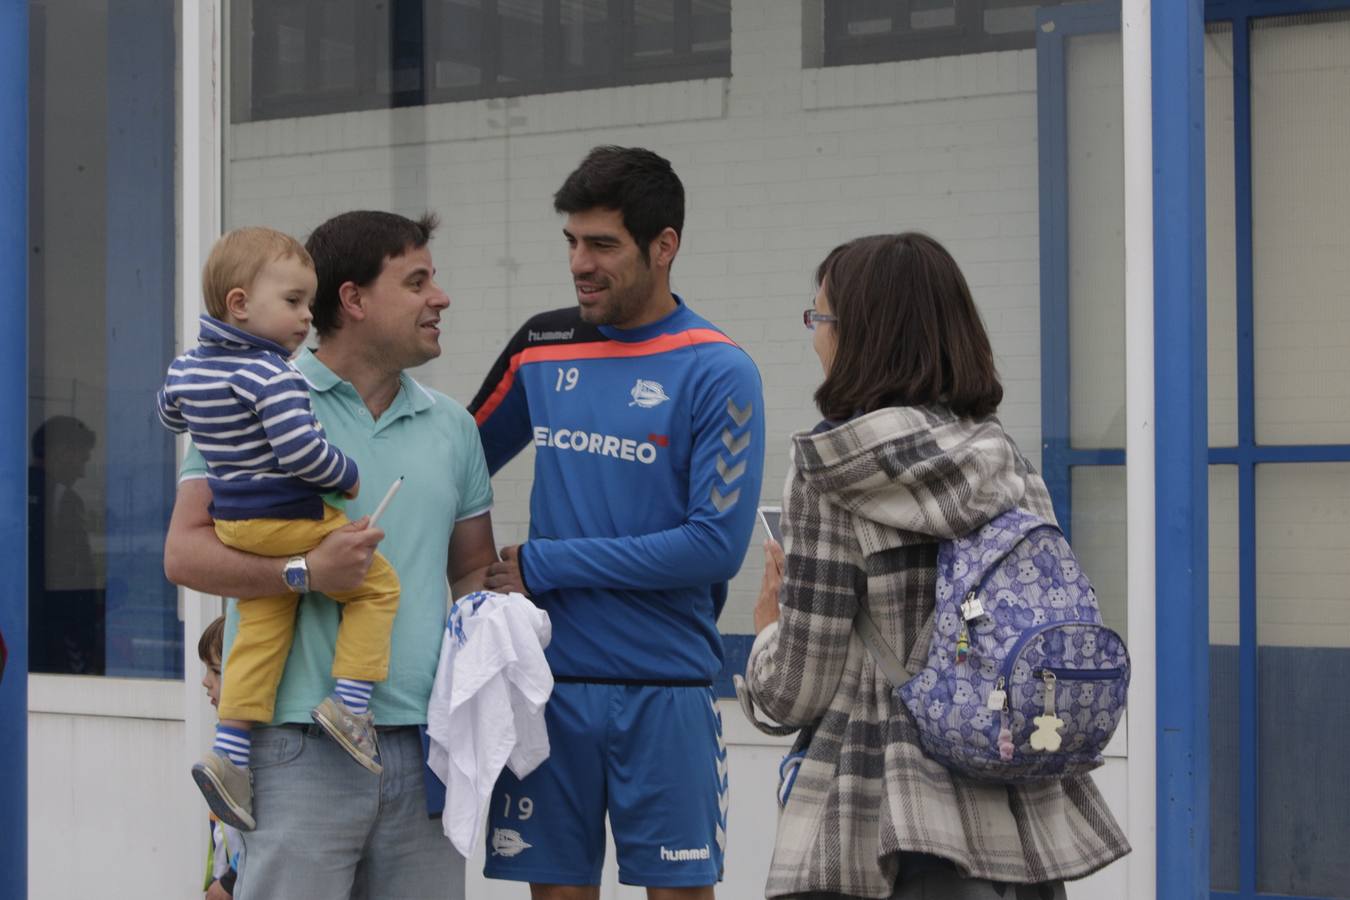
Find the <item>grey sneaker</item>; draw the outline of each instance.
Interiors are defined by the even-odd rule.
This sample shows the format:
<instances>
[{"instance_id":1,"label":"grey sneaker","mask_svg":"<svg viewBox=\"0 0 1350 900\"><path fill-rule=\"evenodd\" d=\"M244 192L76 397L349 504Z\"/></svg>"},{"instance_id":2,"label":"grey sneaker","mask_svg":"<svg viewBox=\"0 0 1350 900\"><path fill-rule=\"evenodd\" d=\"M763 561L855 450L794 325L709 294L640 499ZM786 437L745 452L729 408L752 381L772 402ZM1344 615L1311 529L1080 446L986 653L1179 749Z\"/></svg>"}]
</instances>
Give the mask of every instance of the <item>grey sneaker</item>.
<instances>
[{"instance_id":1,"label":"grey sneaker","mask_svg":"<svg viewBox=\"0 0 1350 900\"><path fill-rule=\"evenodd\" d=\"M252 800L251 773L247 768L236 765L213 748L197 763L192 767L191 773L212 812L224 823L245 832L255 830L255 821L252 815Z\"/></svg>"},{"instance_id":2,"label":"grey sneaker","mask_svg":"<svg viewBox=\"0 0 1350 900\"><path fill-rule=\"evenodd\" d=\"M372 713L356 714L337 697L330 695L311 711L312 717L332 739L364 767L374 773L383 772Z\"/></svg>"}]
</instances>

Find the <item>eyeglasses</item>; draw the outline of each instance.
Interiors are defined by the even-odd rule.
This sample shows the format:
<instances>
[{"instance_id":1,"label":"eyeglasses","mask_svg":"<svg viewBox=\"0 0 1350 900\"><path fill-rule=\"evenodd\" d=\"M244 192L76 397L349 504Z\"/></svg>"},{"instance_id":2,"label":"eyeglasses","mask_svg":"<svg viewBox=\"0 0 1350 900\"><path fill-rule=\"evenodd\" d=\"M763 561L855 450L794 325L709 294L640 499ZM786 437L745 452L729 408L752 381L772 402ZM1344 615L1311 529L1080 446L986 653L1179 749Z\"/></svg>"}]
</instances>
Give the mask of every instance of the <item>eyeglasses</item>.
<instances>
[{"instance_id":1,"label":"eyeglasses","mask_svg":"<svg viewBox=\"0 0 1350 900\"><path fill-rule=\"evenodd\" d=\"M809 330L815 330L816 323L833 323L837 322L837 317L831 314L819 313L813 308L808 308L803 311L803 324Z\"/></svg>"}]
</instances>

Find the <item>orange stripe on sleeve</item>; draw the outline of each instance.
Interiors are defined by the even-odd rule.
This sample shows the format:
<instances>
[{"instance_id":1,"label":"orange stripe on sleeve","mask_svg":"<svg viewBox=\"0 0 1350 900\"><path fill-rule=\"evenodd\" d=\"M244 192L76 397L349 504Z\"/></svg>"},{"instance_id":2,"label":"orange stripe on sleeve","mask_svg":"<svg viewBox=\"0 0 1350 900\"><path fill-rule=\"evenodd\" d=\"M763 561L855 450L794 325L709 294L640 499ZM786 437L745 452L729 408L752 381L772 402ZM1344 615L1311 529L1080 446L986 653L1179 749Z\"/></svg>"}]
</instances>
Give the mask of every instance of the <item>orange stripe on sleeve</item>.
<instances>
[{"instance_id":1,"label":"orange stripe on sleeve","mask_svg":"<svg viewBox=\"0 0 1350 900\"><path fill-rule=\"evenodd\" d=\"M517 354L512 357L508 368L498 385L474 414L475 423L481 427L502 402L509 392L514 382L516 372L520 364L521 354Z\"/></svg>"},{"instance_id":2,"label":"orange stripe on sleeve","mask_svg":"<svg viewBox=\"0 0 1350 900\"><path fill-rule=\"evenodd\" d=\"M497 386L475 414L475 422L481 426L501 404L511 389L520 366L530 363L612 358L627 358L655 355L701 344L721 343L736 346L734 341L720 332L712 329L692 329L674 334L661 335L645 341L629 343L611 340L551 345L526 349L512 356L508 369Z\"/></svg>"}]
</instances>

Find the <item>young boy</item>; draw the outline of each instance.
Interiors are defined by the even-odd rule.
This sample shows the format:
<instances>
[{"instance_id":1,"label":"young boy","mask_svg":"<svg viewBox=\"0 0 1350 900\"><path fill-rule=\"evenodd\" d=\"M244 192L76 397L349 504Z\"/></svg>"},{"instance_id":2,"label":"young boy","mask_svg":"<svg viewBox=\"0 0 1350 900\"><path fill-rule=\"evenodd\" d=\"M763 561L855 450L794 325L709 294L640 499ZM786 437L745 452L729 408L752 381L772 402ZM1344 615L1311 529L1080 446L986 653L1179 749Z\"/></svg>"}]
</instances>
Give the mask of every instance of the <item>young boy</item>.
<instances>
[{"instance_id":1,"label":"young boy","mask_svg":"<svg viewBox=\"0 0 1350 900\"><path fill-rule=\"evenodd\" d=\"M237 876L237 856L243 845L239 831L221 821L214 814L211 818L211 838L203 889L206 893L205 900L218 900L232 896ZM214 708L219 706L225 616L219 616L207 626L199 638L198 647L199 658L206 670L201 682Z\"/></svg>"},{"instance_id":2,"label":"young boy","mask_svg":"<svg viewBox=\"0 0 1350 900\"><path fill-rule=\"evenodd\" d=\"M272 720L276 692L291 643L298 598L309 590L305 555L329 533L349 523L336 495L355 497L360 486L357 465L323 437L309 401L307 382L288 360L308 333L317 281L311 256L295 239L271 229L252 227L229 232L214 245L202 275L207 314L200 317L199 346L174 360L158 398L159 419L174 433L188 431L207 464L216 534L225 545L256 554L289 558L285 568L287 593L238 600L239 628L228 659L214 746L191 771L212 810L226 823L245 831L254 829L249 762L251 726ZM328 595L345 605L332 668L337 688L311 712L315 721L356 760L372 772L381 772L376 735L368 706L374 682L387 677L391 628L399 597L398 579L391 565L377 552L364 582L356 590Z\"/></svg>"}]
</instances>

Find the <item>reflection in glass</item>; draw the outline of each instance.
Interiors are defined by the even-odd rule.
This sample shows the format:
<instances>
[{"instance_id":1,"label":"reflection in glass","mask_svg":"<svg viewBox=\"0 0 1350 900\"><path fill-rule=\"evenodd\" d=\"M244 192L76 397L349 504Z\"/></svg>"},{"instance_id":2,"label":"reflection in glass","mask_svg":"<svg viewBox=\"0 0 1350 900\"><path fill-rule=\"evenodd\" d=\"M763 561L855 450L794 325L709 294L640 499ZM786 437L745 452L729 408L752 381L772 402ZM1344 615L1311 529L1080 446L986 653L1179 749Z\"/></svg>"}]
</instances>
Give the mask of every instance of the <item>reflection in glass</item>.
<instances>
[{"instance_id":1,"label":"reflection in glass","mask_svg":"<svg viewBox=\"0 0 1350 900\"><path fill-rule=\"evenodd\" d=\"M90 535L91 517L78 483L84 479L97 438L90 427L74 416L56 415L39 425L30 438L31 461L28 473L29 581L29 667L32 672L102 675L105 669L104 619L105 611L104 577L101 566L96 564Z\"/></svg>"},{"instance_id":2,"label":"reflection in glass","mask_svg":"<svg viewBox=\"0 0 1350 900\"><path fill-rule=\"evenodd\" d=\"M607 15L607 0L562 0L560 13L563 44L561 58L565 71L580 74L595 74L603 72L607 66L605 43L605 26Z\"/></svg>"},{"instance_id":3,"label":"reflection in glass","mask_svg":"<svg viewBox=\"0 0 1350 900\"><path fill-rule=\"evenodd\" d=\"M174 192L176 41L172 6L151 4L134 12L115 4L102 16L90 16L83 6L53 2L32 4L29 64L29 236L31 247L28 302L29 574L28 589L33 672L177 678L182 672L182 639L175 588L163 578L163 540L174 493L174 444L154 420L152 396L172 355L176 317Z\"/></svg>"},{"instance_id":4,"label":"reflection in glass","mask_svg":"<svg viewBox=\"0 0 1350 900\"><path fill-rule=\"evenodd\" d=\"M1208 24L1205 42L1205 154L1207 331L1209 435L1209 446L1230 447L1238 443L1237 414L1237 384L1236 215L1234 181L1233 46L1231 23L1221 22Z\"/></svg>"},{"instance_id":5,"label":"reflection in glass","mask_svg":"<svg viewBox=\"0 0 1350 900\"><path fill-rule=\"evenodd\" d=\"M500 69L497 76L497 82L508 84L519 82L539 82L543 75L544 31L544 17L542 4L511 4L498 7L498 38L497 51L500 61Z\"/></svg>"},{"instance_id":6,"label":"reflection in glass","mask_svg":"<svg viewBox=\"0 0 1350 900\"><path fill-rule=\"evenodd\" d=\"M674 0L633 0L633 25L631 31L631 55L638 60L648 60L669 57L675 50L676 17Z\"/></svg>"},{"instance_id":7,"label":"reflection in glass","mask_svg":"<svg viewBox=\"0 0 1350 900\"><path fill-rule=\"evenodd\" d=\"M697 54L730 53L730 13L728 0L692 0L692 25L691 50Z\"/></svg>"},{"instance_id":8,"label":"reflection in glass","mask_svg":"<svg viewBox=\"0 0 1350 900\"><path fill-rule=\"evenodd\" d=\"M1059 5L1066 0L824 0L825 66L831 66L958 55L1035 47L1036 14L1041 8Z\"/></svg>"},{"instance_id":9,"label":"reflection in glass","mask_svg":"<svg viewBox=\"0 0 1350 900\"><path fill-rule=\"evenodd\" d=\"M352 0L234 0L229 5L230 35L231 114L233 123L354 111L728 76L730 72L730 0L558 0L548 3L495 0L388 0L375 4Z\"/></svg>"},{"instance_id":10,"label":"reflection in glass","mask_svg":"<svg viewBox=\"0 0 1350 900\"><path fill-rule=\"evenodd\" d=\"M1210 740L1211 887L1215 890L1236 890L1239 885L1239 743L1239 558L1238 479L1236 466L1209 466L1209 542Z\"/></svg>"},{"instance_id":11,"label":"reflection in glass","mask_svg":"<svg viewBox=\"0 0 1350 900\"><path fill-rule=\"evenodd\" d=\"M350 2L326 3L319 9L318 30L315 50L319 83L329 89L349 89L355 86L356 60L356 43L365 36L357 28L355 6Z\"/></svg>"},{"instance_id":12,"label":"reflection in glass","mask_svg":"<svg viewBox=\"0 0 1350 900\"><path fill-rule=\"evenodd\" d=\"M1124 285L1121 66L1120 37L1117 33L1079 36L1067 42L1068 166L1071 187L1067 195L1069 223L1070 439L1075 449L1121 448L1125 441L1124 399ZM1237 441L1237 393L1234 200L1233 194L1232 29L1222 22L1206 28L1206 159L1209 429L1211 446L1233 446Z\"/></svg>"},{"instance_id":13,"label":"reflection in glass","mask_svg":"<svg viewBox=\"0 0 1350 900\"><path fill-rule=\"evenodd\" d=\"M1259 699L1258 890L1278 894L1342 898L1350 896L1350 857L1345 851L1350 826L1343 811L1350 808L1350 716L1346 714L1344 685L1350 682L1350 468L1350 463L1267 464L1256 467L1256 568Z\"/></svg>"},{"instance_id":14,"label":"reflection in glass","mask_svg":"<svg viewBox=\"0 0 1350 900\"><path fill-rule=\"evenodd\" d=\"M483 79L482 54L481 47L484 31L484 17L480 0L430 0L427 5L427 40L430 52L428 58L432 67L430 82L433 89L463 88L479 85Z\"/></svg>"},{"instance_id":15,"label":"reflection in glass","mask_svg":"<svg viewBox=\"0 0 1350 900\"><path fill-rule=\"evenodd\" d=\"M1071 530L1073 547L1096 592L1104 623L1128 639L1127 571L1125 554L1126 530L1125 481L1127 472L1124 466L1076 466L1071 469Z\"/></svg>"},{"instance_id":16,"label":"reflection in glass","mask_svg":"<svg viewBox=\"0 0 1350 900\"><path fill-rule=\"evenodd\" d=\"M1076 36L1066 44L1067 102L1068 232L1069 236L1068 289L1070 442L1074 448L1119 448L1125 445L1124 240L1122 53L1119 33Z\"/></svg>"},{"instance_id":17,"label":"reflection in glass","mask_svg":"<svg viewBox=\"0 0 1350 900\"><path fill-rule=\"evenodd\" d=\"M1350 12L1324 15L1258 20L1251 33L1253 261L1256 429L1258 443L1285 444L1350 443L1350 280L1350 254L1346 253L1350 224L1350 176L1346 172L1344 152L1350 125Z\"/></svg>"}]
</instances>

